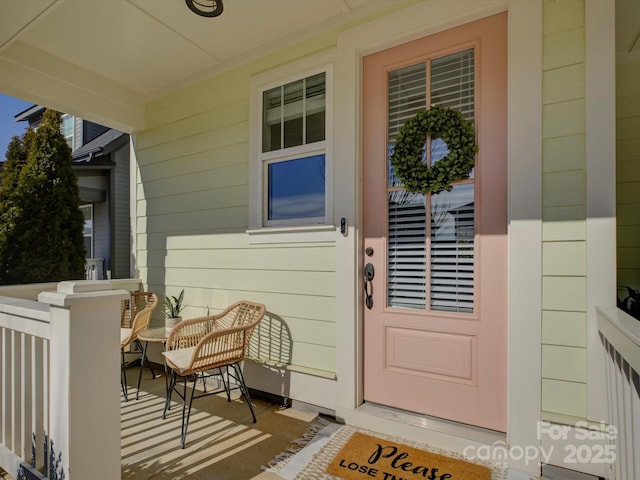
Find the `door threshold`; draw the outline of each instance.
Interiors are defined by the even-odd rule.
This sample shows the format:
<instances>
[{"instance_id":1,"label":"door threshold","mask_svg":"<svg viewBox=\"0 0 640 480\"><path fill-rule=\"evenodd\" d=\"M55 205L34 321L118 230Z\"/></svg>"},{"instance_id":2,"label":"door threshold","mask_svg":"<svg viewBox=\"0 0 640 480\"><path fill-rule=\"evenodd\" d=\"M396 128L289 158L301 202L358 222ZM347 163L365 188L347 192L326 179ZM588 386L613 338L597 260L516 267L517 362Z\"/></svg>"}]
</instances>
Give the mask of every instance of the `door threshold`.
<instances>
[{"instance_id":1,"label":"door threshold","mask_svg":"<svg viewBox=\"0 0 640 480\"><path fill-rule=\"evenodd\" d=\"M405 424L410 426L470 440L482 444L489 445L493 445L499 442L506 443L506 435L505 433L435 417L428 416L415 413L373 403L367 402L357 408L357 412L362 414L369 415L391 421Z\"/></svg>"}]
</instances>

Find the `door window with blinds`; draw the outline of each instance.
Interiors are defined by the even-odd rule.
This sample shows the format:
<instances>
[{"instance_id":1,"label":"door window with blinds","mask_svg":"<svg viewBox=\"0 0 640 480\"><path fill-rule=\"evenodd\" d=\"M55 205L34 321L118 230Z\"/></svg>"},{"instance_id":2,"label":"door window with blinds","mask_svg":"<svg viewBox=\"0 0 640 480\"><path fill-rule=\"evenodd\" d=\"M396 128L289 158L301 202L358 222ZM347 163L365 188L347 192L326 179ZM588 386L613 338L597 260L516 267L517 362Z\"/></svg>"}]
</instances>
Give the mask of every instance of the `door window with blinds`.
<instances>
[{"instance_id":1,"label":"door window with blinds","mask_svg":"<svg viewBox=\"0 0 640 480\"><path fill-rule=\"evenodd\" d=\"M388 306L446 312L474 313L474 269L475 247L474 243L475 189L473 172L469 179L455 183L451 191L425 195L407 192L395 174L388 159L387 203L388 207ZM425 61L388 72L388 157L392 155L395 136L407 120L429 105L440 105L460 111L468 121L474 122L474 49L463 51ZM439 137L425 140L422 162L432 165L450 153L447 146Z\"/></svg>"}]
</instances>

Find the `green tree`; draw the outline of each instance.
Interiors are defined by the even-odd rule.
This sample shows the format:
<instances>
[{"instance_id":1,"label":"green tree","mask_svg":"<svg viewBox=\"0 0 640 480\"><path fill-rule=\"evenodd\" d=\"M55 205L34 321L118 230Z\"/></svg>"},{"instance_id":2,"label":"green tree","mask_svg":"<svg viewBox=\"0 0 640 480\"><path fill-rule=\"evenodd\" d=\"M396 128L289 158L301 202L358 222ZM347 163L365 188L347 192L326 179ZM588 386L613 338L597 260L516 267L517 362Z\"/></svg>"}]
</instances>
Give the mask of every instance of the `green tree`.
<instances>
[{"instance_id":1,"label":"green tree","mask_svg":"<svg viewBox=\"0 0 640 480\"><path fill-rule=\"evenodd\" d=\"M37 131L28 130L21 138L14 137L7 150L7 162L3 171L0 193L0 284L15 284L57 281L84 278L85 252L83 234L84 218L79 209L79 192L77 178L72 169L71 150L61 132L61 118L59 113L46 109Z\"/></svg>"},{"instance_id":2,"label":"green tree","mask_svg":"<svg viewBox=\"0 0 640 480\"><path fill-rule=\"evenodd\" d=\"M16 254L19 250L10 246L16 245L16 237L15 219L20 209L16 205L16 192L21 170L26 163L29 146L33 139L34 131L30 128L22 137L14 136L8 145L6 155L6 160L3 165L0 186L0 283L4 283L5 272L13 269L13 265L19 260Z\"/></svg>"}]
</instances>

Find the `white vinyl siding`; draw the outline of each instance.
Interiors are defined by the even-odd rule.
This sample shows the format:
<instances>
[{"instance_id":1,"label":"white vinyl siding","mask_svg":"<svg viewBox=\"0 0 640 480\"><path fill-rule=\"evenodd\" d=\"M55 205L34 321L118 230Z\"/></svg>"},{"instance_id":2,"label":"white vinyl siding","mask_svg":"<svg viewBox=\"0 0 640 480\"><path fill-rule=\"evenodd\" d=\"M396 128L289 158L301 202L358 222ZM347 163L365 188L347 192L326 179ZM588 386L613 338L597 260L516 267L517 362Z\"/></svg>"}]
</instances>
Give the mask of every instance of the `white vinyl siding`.
<instances>
[{"instance_id":1,"label":"white vinyl siding","mask_svg":"<svg viewBox=\"0 0 640 480\"><path fill-rule=\"evenodd\" d=\"M587 411L586 391L587 280L586 182L587 178L585 144L586 140L585 83L584 4L580 2L556 4L545 2L543 7L544 17L543 58L543 175L542 196L543 208L542 283L543 330L542 343L542 402L543 418L563 415L585 418Z\"/></svg>"},{"instance_id":2,"label":"white vinyl siding","mask_svg":"<svg viewBox=\"0 0 640 480\"><path fill-rule=\"evenodd\" d=\"M114 192L112 199L114 216L114 223L112 232L113 242L113 247L110 266L112 278L129 278L131 275L131 243L130 212L130 197L129 193L130 185L130 169L129 165L130 159L128 143L113 153L116 167L112 173L112 185Z\"/></svg>"},{"instance_id":3,"label":"white vinyl siding","mask_svg":"<svg viewBox=\"0 0 640 480\"><path fill-rule=\"evenodd\" d=\"M404 191L390 164L388 170L388 306L425 309L428 302L430 310L473 313L474 295L474 264L475 252L474 235L475 195L473 179L456 184L452 191L427 196ZM391 154L395 137L406 121L429 104L439 104L459 111L470 121L474 122L474 50L470 49L391 71L388 75L388 130L389 154ZM446 155L448 151L442 140L433 138L430 143L429 159L433 163ZM427 211L430 219L427 223Z\"/></svg>"},{"instance_id":4,"label":"white vinyl siding","mask_svg":"<svg viewBox=\"0 0 640 480\"><path fill-rule=\"evenodd\" d=\"M300 242L295 233L287 235L286 243L255 244L249 234L250 170L255 164L263 140L258 136L256 150L249 148L251 131L258 135L260 128L250 129L251 96L257 92L251 88L251 77L265 69L265 63L254 65L228 72L150 104L147 119L149 128L137 135L137 239L137 269L147 288L160 294L185 288L186 318L219 312L233 302L244 299L264 303L269 313L254 336L248 355L257 361L245 372L248 383L275 394L301 398L295 386L283 393L284 386L272 379L290 377L286 370L306 369L312 372L323 372L324 378L334 378L336 369L335 290L335 240L333 235L322 241ZM286 57L272 59L272 65L282 65L291 60ZM153 320L154 325L163 324L160 312Z\"/></svg>"}]
</instances>

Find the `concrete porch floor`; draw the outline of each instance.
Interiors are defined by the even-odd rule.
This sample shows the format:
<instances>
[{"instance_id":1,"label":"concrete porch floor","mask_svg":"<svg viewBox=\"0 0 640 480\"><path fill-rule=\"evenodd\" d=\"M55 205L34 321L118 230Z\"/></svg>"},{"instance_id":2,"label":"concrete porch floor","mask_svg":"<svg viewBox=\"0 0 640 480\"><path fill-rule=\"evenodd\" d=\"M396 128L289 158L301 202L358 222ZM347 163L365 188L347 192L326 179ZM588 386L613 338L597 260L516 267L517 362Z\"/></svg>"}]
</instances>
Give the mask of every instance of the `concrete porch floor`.
<instances>
[{"instance_id":1,"label":"concrete porch floor","mask_svg":"<svg viewBox=\"0 0 640 480\"><path fill-rule=\"evenodd\" d=\"M189 425L185 449L180 449L181 401L176 395L166 419L162 419L165 395L165 382L164 371L153 380L148 370L144 370L139 399L135 400L135 384L139 371L137 366L127 370L129 401L121 400L121 480L213 479L218 480L283 480L279 475L263 472L261 467L266 465L279 454L296 445L292 442L303 437L310 427L319 423L316 413L282 407L259 397L252 398L258 422L254 424L244 398L233 392L232 401L228 402L224 393L195 400ZM530 476L509 471L508 480L533 480ZM14 480L9 474L1 479Z\"/></svg>"},{"instance_id":2,"label":"concrete porch floor","mask_svg":"<svg viewBox=\"0 0 640 480\"><path fill-rule=\"evenodd\" d=\"M235 392L230 403L224 394L194 400L185 448L180 450L181 399L174 395L171 409L163 421L162 416L165 394L165 384L164 373L152 380L148 369L144 371L139 399L135 401L135 385L139 371L136 367L127 369L129 401L121 403L121 448L122 480L186 479L247 480L260 475L262 466L292 446L291 442L302 437L312 424L316 417L315 413L284 408L259 398L252 398L258 423L253 424L249 409L243 398Z\"/></svg>"}]
</instances>

